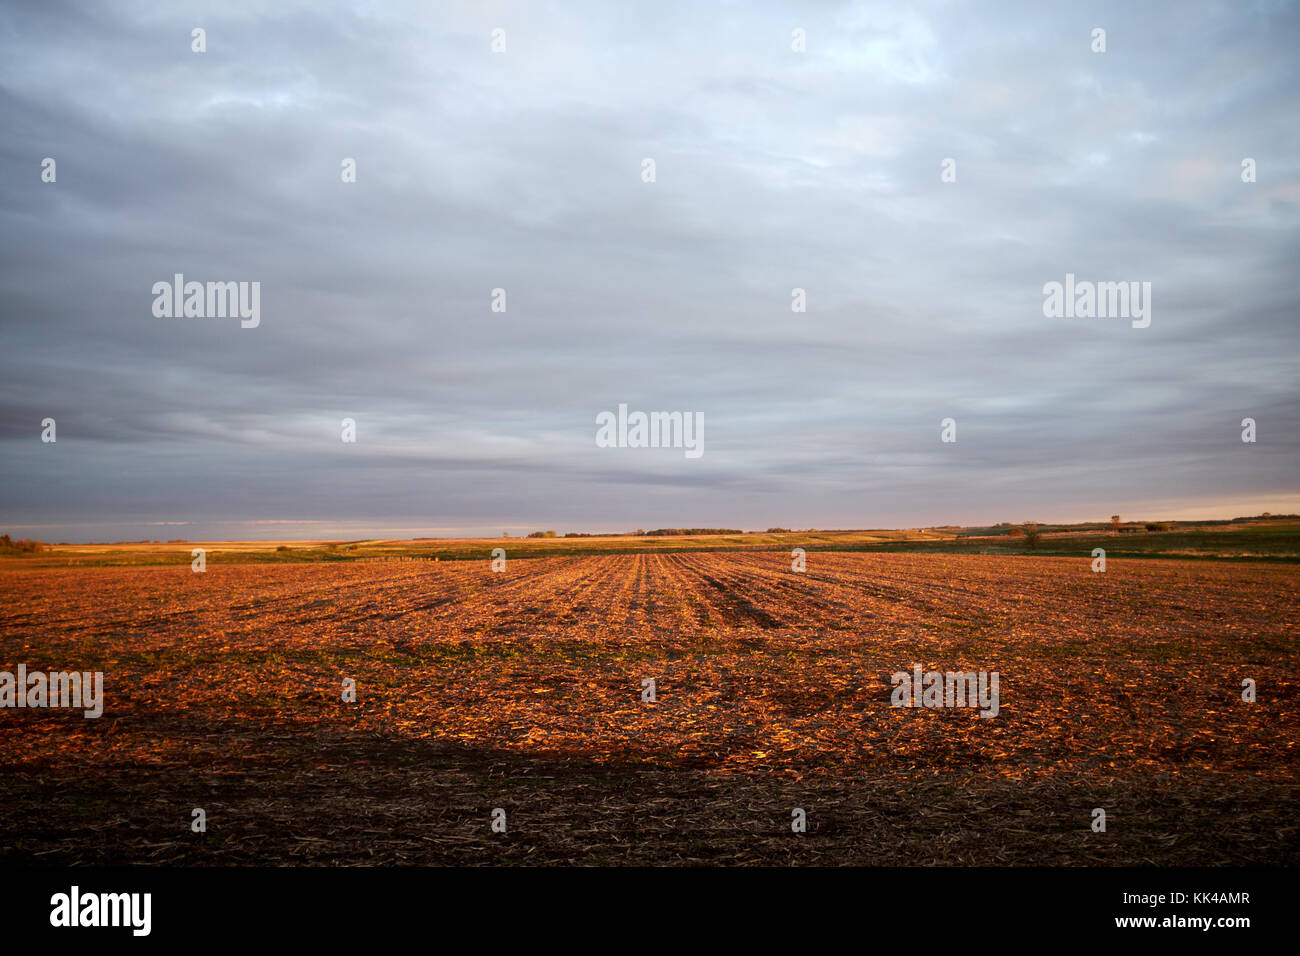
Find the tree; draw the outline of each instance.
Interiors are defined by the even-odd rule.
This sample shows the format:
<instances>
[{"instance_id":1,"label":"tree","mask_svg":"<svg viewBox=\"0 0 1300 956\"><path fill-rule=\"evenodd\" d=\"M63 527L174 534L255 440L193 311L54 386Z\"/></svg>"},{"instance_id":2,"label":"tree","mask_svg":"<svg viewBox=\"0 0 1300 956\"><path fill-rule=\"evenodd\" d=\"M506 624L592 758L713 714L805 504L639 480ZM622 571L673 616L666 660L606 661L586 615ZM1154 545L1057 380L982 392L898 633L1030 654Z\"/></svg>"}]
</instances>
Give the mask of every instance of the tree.
<instances>
[{"instance_id":1,"label":"tree","mask_svg":"<svg viewBox=\"0 0 1300 956\"><path fill-rule=\"evenodd\" d=\"M1040 540L1040 533L1036 522L1025 522L1024 531L1026 544L1031 548L1036 548Z\"/></svg>"},{"instance_id":2,"label":"tree","mask_svg":"<svg viewBox=\"0 0 1300 956\"><path fill-rule=\"evenodd\" d=\"M1113 533L1118 533L1120 529L1121 517L1117 514L1111 516L1111 525Z\"/></svg>"}]
</instances>

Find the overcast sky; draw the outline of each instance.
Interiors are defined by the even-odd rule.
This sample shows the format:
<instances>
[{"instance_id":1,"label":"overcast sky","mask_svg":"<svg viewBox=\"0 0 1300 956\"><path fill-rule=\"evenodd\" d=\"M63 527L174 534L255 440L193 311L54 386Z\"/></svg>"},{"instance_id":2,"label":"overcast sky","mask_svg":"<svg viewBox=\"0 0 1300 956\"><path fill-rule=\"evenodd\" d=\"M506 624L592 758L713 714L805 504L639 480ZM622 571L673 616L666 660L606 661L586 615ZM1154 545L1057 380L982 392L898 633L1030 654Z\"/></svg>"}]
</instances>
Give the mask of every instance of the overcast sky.
<instances>
[{"instance_id":1,"label":"overcast sky","mask_svg":"<svg viewBox=\"0 0 1300 956\"><path fill-rule=\"evenodd\" d=\"M1199 517L1299 510L1300 164L1300 11L1294 3L743 4L739 3L222 3L8 4L0 12L0 529L50 541L449 535L694 526L887 527L1003 521ZM260 326L244 329L236 318L156 318L152 285L178 273L188 280L261 282ZM705 451L596 447L596 415L618 407L703 413ZM1151 282L1151 320L1044 317L1043 285L1078 280ZM1242 418L1257 420L1257 443L1241 442ZM792 312L792 289L806 289L807 312ZM343 159L356 159L356 183L341 182ZM56 419L57 442L41 442L44 418ZM956 443L939 440L946 417L956 419ZM345 417L357 421L356 443L340 440ZM193 28L206 30L206 53L191 51ZM494 288L506 289L506 312L490 310ZM42 182L43 158L56 160L56 182ZM1242 182L1244 158L1255 159L1257 182ZM1105 28L1106 52L1093 53L1095 27ZM955 160L956 182L940 181L946 158Z\"/></svg>"}]
</instances>

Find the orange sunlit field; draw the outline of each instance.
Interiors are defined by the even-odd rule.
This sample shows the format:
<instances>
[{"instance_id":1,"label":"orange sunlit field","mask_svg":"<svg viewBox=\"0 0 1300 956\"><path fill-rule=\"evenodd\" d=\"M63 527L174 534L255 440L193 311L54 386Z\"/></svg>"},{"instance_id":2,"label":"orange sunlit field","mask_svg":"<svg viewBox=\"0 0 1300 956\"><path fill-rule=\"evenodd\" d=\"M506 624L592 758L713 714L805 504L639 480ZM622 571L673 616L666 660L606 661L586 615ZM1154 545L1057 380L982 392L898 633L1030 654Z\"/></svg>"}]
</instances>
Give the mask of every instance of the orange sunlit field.
<instances>
[{"instance_id":1,"label":"orange sunlit field","mask_svg":"<svg viewBox=\"0 0 1300 956\"><path fill-rule=\"evenodd\" d=\"M0 567L0 668L103 670L106 702L100 720L63 710L0 712L0 856L14 863L518 863L1193 864L1298 862L1296 741L1300 723L1295 647L1300 571L1293 563L1116 559L1099 575L1081 558L977 555L811 553L805 574L792 573L788 552L572 555L512 560L503 574L482 561L222 564L149 567ZM890 673L922 668L999 672L1000 714L891 707ZM807 811L807 834L791 834L792 808ZM190 832L191 809L206 809L208 832ZM489 830L493 808L507 810L507 833ZM1107 832L1092 832L1090 813L1106 807ZM1257 681L1258 701L1242 701L1244 678ZM341 699L344 678L356 680L356 703ZM643 679L655 680L656 700L642 701Z\"/></svg>"}]
</instances>

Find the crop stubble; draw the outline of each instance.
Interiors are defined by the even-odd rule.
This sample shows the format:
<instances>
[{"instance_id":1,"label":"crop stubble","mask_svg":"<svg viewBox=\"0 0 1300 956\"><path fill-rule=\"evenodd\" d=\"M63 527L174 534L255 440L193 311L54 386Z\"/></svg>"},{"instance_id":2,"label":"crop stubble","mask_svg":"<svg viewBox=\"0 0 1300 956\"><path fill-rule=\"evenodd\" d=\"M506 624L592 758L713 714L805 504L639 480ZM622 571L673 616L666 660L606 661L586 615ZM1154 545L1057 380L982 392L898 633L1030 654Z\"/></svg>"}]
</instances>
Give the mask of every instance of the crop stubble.
<instances>
[{"instance_id":1,"label":"crop stubble","mask_svg":"<svg viewBox=\"0 0 1300 956\"><path fill-rule=\"evenodd\" d=\"M1296 571L1292 565L1124 560L1095 575L1084 558L814 553L798 575L784 552L619 555L515 560L499 575L485 561L210 565L203 575L171 567L0 570L0 668L104 670L105 717L31 710L0 712L0 857L50 862L323 863L1223 863L1296 862ZM888 675L918 663L927 669L999 671L1001 714L890 708ZM207 809L209 833L190 833L190 807ZM491 808L508 809L508 833L489 832ZM809 833L790 833L791 808L808 810ZM1108 808L1108 833L1088 829L1094 806ZM340 701L342 678L357 680L357 704ZM1241 701L1243 677L1258 681L1259 702ZM657 701L641 702L642 678L656 680Z\"/></svg>"}]
</instances>

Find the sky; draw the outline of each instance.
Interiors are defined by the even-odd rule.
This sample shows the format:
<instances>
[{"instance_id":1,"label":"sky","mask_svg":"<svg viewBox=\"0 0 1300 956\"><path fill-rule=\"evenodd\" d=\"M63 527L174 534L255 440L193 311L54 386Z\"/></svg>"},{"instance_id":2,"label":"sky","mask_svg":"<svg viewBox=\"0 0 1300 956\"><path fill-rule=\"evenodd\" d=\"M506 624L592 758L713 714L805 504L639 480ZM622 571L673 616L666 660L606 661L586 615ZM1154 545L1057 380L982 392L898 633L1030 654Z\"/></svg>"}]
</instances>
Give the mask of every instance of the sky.
<instances>
[{"instance_id":1,"label":"sky","mask_svg":"<svg viewBox=\"0 0 1300 956\"><path fill-rule=\"evenodd\" d=\"M1276 2L1078 3L223 3L8 4L0 17L0 530L48 541L456 536L675 527L879 528L1023 521L1202 518L1299 511L1300 253L1300 5ZM599 447L596 416L619 407L703 416L703 455L672 448ZM1151 283L1149 326L1121 317L1047 317L1044 284L1077 281ZM154 283L260 282L259 319L156 315Z\"/></svg>"}]
</instances>

